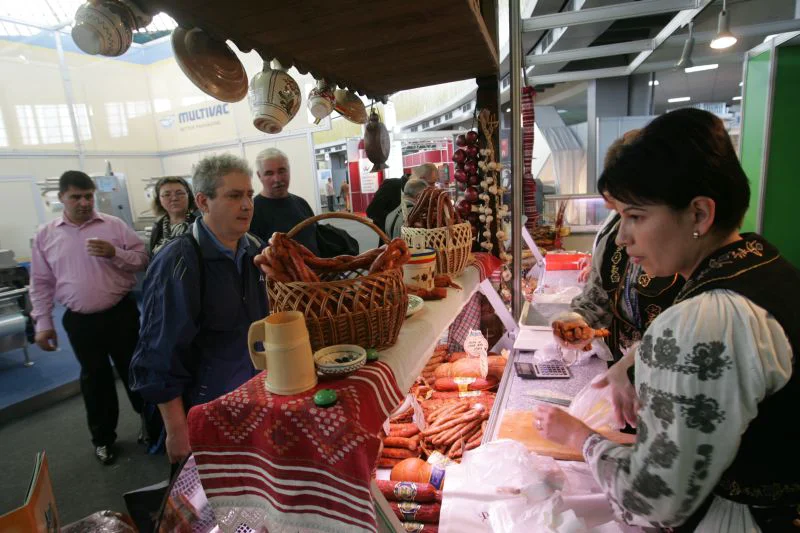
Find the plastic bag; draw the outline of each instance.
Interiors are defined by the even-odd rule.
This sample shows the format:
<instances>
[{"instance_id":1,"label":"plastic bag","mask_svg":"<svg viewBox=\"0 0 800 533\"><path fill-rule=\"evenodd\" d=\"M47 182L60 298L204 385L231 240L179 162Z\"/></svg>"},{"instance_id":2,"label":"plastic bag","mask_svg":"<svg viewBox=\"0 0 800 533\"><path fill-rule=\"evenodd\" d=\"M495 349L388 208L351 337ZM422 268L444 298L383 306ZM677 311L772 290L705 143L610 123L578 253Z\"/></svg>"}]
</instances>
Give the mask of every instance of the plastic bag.
<instances>
[{"instance_id":1,"label":"plastic bag","mask_svg":"<svg viewBox=\"0 0 800 533\"><path fill-rule=\"evenodd\" d=\"M605 432L621 429L621 427L615 420L614 412L611 400L611 389L608 387L598 388L594 388L590 382L574 397L568 410L569 414L581 420L590 427L596 431Z\"/></svg>"},{"instance_id":2,"label":"plastic bag","mask_svg":"<svg viewBox=\"0 0 800 533\"><path fill-rule=\"evenodd\" d=\"M488 443L465 454L462 463L448 466L444 489L440 525L440 533L492 532L488 518L494 505L500 502L510 502L511 508L516 509L546 501L564 486L565 478L558 465L552 458L537 455L530 452L520 443L506 439Z\"/></svg>"}]
</instances>

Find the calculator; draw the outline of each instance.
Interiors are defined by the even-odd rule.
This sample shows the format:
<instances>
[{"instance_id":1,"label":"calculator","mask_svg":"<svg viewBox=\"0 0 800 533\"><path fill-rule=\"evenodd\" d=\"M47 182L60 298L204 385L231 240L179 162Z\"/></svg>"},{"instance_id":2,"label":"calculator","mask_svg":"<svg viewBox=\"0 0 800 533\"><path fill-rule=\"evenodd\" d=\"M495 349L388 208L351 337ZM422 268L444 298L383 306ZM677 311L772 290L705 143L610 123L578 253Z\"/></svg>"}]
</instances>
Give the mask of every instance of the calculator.
<instances>
[{"instance_id":1,"label":"calculator","mask_svg":"<svg viewBox=\"0 0 800 533\"><path fill-rule=\"evenodd\" d=\"M550 360L536 363L518 362L515 363L515 368L519 377L526 379L562 379L569 378L570 374L566 365L561 360Z\"/></svg>"},{"instance_id":2,"label":"calculator","mask_svg":"<svg viewBox=\"0 0 800 533\"><path fill-rule=\"evenodd\" d=\"M534 373L537 378L542 378L546 379L553 378L560 378L562 379L570 377L569 369L563 361L555 359L536 363L533 363Z\"/></svg>"}]
</instances>

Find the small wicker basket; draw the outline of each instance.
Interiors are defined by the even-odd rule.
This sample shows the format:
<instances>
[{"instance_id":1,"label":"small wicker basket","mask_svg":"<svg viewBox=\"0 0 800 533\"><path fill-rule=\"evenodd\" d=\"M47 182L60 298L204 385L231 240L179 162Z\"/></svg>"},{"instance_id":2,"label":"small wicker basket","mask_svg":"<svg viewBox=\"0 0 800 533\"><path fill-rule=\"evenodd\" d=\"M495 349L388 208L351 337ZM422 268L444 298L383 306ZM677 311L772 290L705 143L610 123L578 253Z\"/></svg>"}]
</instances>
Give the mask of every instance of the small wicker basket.
<instances>
[{"instance_id":1,"label":"small wicker basket","mask_svg":"<svg viewBox=\"0 0 800 533\"><path fill-rule=\"evenodd\" d=\"M407 291L403 281L403 273L401 268L370 274L365 269L319 275L324 281L316 282L281 282L268 279L267 286L271 312L298 311L304 314L312 348L316 350L336 344L353 344L368 348L382 349L395 343L406 314L408 303ZM287 235L289 239L308 226L321 220L333 218L353 220L369 226L386 244L390 241L385 233L367 219L347 213L327 213L308 218L295 226Z\"/></svg>"},{"instance_id":2,"label":"small wicker basket","mask_svg":"<svg viewBox=\"0 0 800 533\"><path fill-rule=\"evenodd\" d=\"M473 239L471 225L467 222L453 224L453 220L448 217L447 226L431 229L407 227L405 225L401 227L401 236L411 248L430 248L437 251L436 274L444 274L456 277L461 274L469 262ZM408 210L404 199L401 199L401 210L405 221L408 217Z\"/></svg>"}]
</instances>

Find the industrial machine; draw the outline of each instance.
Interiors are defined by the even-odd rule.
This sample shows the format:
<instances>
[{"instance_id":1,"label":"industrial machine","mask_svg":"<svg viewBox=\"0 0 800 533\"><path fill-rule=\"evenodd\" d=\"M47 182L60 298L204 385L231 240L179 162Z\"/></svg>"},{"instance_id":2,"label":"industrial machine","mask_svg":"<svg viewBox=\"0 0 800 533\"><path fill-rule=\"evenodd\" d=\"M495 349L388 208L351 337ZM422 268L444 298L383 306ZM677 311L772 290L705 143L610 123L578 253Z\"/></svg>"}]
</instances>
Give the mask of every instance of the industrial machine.
<instances>
[{"instance_id":1,"label":"industrial machine","mask_svg":"<svg viewBox=\"0 0 800 533\"><path fill-rule=\"evenodd\" d=\"M0 249L0 353L21 349L24 355L24 366L28 367L34 364L29 355L27 347L28 342L33 336L33 325L29 315L31 307L28 291L29 277L27 270L15 261L13 251Z\"/></svg>"}]
</instances>

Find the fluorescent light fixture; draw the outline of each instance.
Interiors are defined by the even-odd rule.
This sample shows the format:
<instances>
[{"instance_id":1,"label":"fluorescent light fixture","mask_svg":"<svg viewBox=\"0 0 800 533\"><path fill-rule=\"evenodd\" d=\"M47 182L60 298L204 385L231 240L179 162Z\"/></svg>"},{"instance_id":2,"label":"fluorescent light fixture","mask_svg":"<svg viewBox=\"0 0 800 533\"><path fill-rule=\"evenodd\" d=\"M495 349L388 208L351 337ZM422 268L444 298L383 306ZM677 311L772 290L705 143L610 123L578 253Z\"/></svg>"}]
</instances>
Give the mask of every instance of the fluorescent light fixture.
<instances>
[{"instance_id":1,"label":"fluorescent light fixture","mask_svg":"<svg viewBox=\"0 0 800 533\"><path fill-rule=\"evenodd\" d=\"M710 46L713 49L725 49L731 47L737 42L737 38L731 33L727 8L727 4L726 0L723 0L723 5L718 18L718 29L715 38L711 41Z\"/></svg>"},{"instance_id":2,"label":"fluorescent light fixture","mask_svg":"<svg viewBox=\"0 0 800 533\"><path fill-rule=\"evenodd\" d=\"M648 84L650 86L656 86L660 85L659 81L657 80L651 80L653 81L649 81Z\"/></svg>"},{"instance_id":3,"label":"fluorescent light fixture","mask_svg":"<svg viewBox=\"0 0 800 533\"><path fill-rule=\"evenodd\" d=\"M717 64L708 64L704 65L699 65L688 67L684 69L686 73L690 73L703 71L717 69L719 65Z\"/></svg>"},{"instance_id":4,"label":"fluorescent light fixture","mask_svg":"<svg viewBox=\"0 0 800 533\"><path fill-rule=\"evenodd\" d=\"M742 98L742 96L735 96L731 99L735 101L740 101Z\"/></svg>"},{"instance_id":5,"label":"fluorescent light fixture","mask_svg":"<svg viewBox=\"0 0 800 533\"><path fill-rule=\"evenodd\" d=\"M691 98L687 96L685 97L678 97L667 99L668 103L673 103L686 102L691 100Z\"/></svg>"},{"instance_id":6,"label":"fluorescent light fixture","mask_svg":"<svg viewBox=\"0 0 800 533\"><path fill-rule=\"evenodd\" d=\"M556 111L560 114L566 113L569 111L565 109L559 109Z\"/></svg>"}]
</instances>

